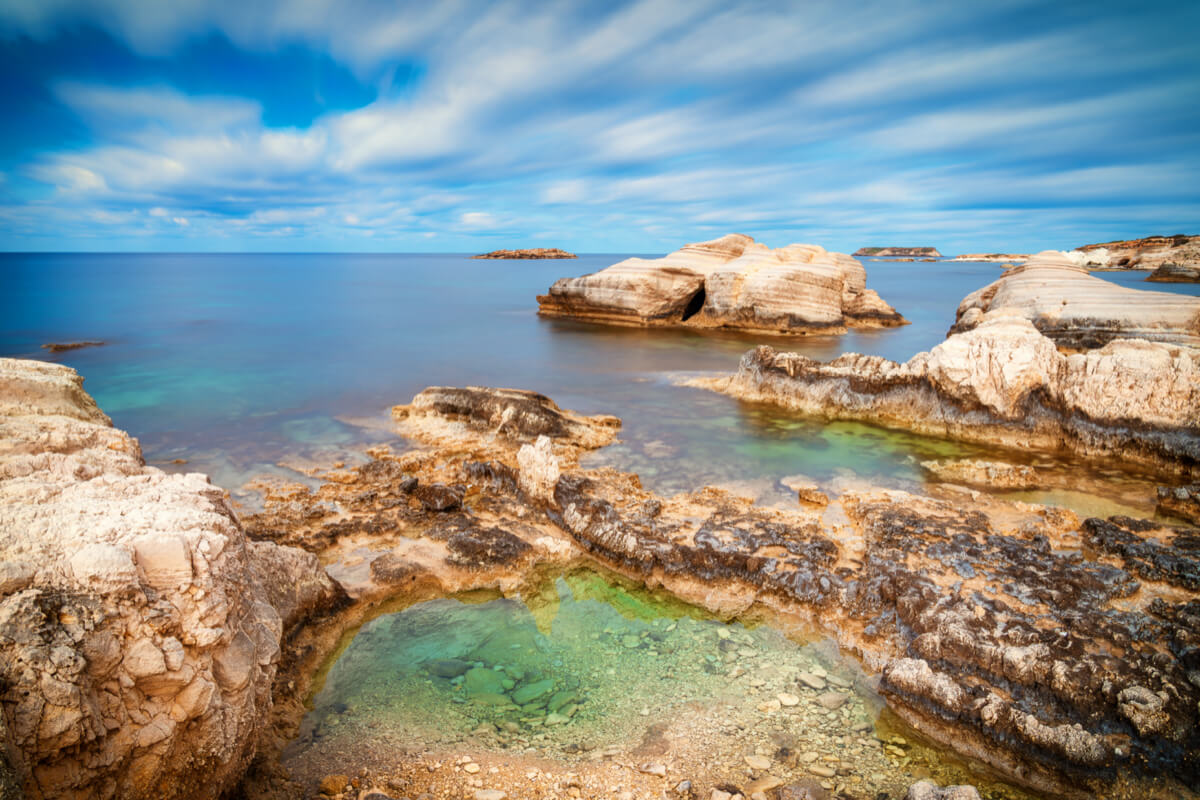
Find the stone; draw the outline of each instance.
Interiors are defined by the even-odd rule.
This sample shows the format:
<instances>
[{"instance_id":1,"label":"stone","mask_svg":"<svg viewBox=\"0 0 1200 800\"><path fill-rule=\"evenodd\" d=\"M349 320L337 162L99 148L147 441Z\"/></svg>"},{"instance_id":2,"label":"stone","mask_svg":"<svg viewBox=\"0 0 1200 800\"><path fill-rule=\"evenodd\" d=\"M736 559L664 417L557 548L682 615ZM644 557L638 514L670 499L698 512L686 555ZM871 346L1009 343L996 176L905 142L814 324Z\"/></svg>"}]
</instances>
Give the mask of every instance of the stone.
<instances>
[{"instance_id":1,"label":"stone","mask_svg":"<svg viewBox=\"0 0 1200 800\"><path fill-rule=\"evenodd\" d=\"M1058 345L1077 349L1098 348L1115 339L1138 339L1192 347L1200 347L1200 298L1179 294L1126 288L1094 276L1058 251L1045 251L1034 256L1023 265L1006 271L997 281L969 295L960 303L951 333L960 333L976 327L988 313L1001 309L1022 316Z\"/></svg>"},{"instance_id":2,"label":"stone","mask_svg":"<svg viewBox=\"0 0 1200 800\"><path fill-rule=\"evenodd\" d=\"M801 778L782 787L778 791L778 800L829 800L830 796L829 792L816 781L809 778Z\"/></svg>"},{"instance_id":3,"label":"stone","mask_svg":"<svg viewBox=\"0 0 1200 800\"><path fill-rule=\"evenodd\" d=\"M1017 465L1003 462L967 459L957 460L930 460L920 462L922 468L938 481L971 485L994 490L1003 489L1022 489L1037 488L1041 482L1033 468L1025 465Z\"/></svg>"},{"instance_id":4,"label":"stone","mask_svg":"<svg viewBox=\"0 0 1200 800\"><path fill-rule=\"evenodd\" d=\"M826 683L825 679L809 671L801 670L797 675L797 680L803 685L810 689L819 691L826 689Z\"/></svg>"},{"instance_id":5,"label":"stone","mask_svg":"<svg viewBox=\"0 0 1200 800\"><path fill-rule=\"evenodd\" d=\"M560 279L538 298L540 315L623 325L713 327L780 332L844 332L847 327L882 327L906 324L904 319L874 292L865 288L866 275L860 263L846 254L828 252L819 246L795 244L774 251L744 235L731 234L715 240L688 245L660 259L631 258L586 276Z\"/></svg>"},{"instance_id":6,"label":"stone","mask_svg":"<svg viewBox=\"0 0 1200 800\"><path fill-rule=\"evenodd\" d=\"M469 774L477 774L480 770L480 766L473 762L469 762L462 767L463 771Z\"/></svg>"},{"instance_id":7,"label":"stone","mask_svg":"<svg viewBox=\"0 0 1200 800\"><path fill-rule=\"evenodd\" d=\"M522 445L517 454L519 470L518 482L521 489L530 497L543 502L551 502L553 498L553 490L560 474L559 460L554 456L552 441L548 436L540 435L535 443Z\"/></svg>"},{"instance_id":8,"label":"stone","mask_svg":"<svg viewBox=\"0 0 1200 800\"><path fill-rule=\"evenodd\" d=\"M544 679L526 685L515 690L512 695L514 702L519 705L524 705L551 692L554 688L554 681L551 679Z\"/></svg>"},{"instance_id":9,"label":"stone","mask_svg":"<svg viewBox=\"0 0 1200 800\"><path fill-rule=\"evenodd\" d=\"M160 674L167 671L165 660L162 650L150 639L144 638L135 641L126 651L122 664L126 672L136 679Z\"/></svg>"},{"instance_id":10,"label":"stone","mask_svg":"<svg viewBox=\"0 0 1200 800\"><path fill-rule=\"evenodd\" d=\"M743 758L746 763L751 769L763 771L769 769L771 765L771 760L765 756L757 755L750 755Z\"/></svg>"},{"instance_id":11,"label":"stone","mask_svg":"<svg viewBox=\"0 0 1200 800\"><path fill-rule=\"evenodd\" d=\"M456 510L461 507L464 492L462 487L453 487L438 483L427 485L419 485L412 493L421 503L427 511L445 512Z\"/></svg>"},{"instance_id":12,"label":"stone","mask_svg":"<svg viewBox=\"0 0 1200 800\"><path fill-rule=\"evenodd\" d=\"M829 691L821 693L817 698L817 703L827 710L836 710L842 706L848 700L848 695L842 692L834 691Z\"/></svg>"},{"instance_id":13,"label":"stone","mask_svg":"<svg viewBox=\"0 0 1200 800\"><path fill-rule=\"evenodd\" d=\"M465 673L472 667L471 663L458 659L442 659L432 661L427 664L427 668L430 673L438 677L447 678L451 678L456 677Z\"/></svg>"},{"instance_id":14,"label":"stone","mask_svg":"<svg viewBox=\"0 0 1200 800\"><path fill-rule=\"evenodd\" d=\"M836 776L836 770L831 767L819 764L813 764L808 767L809 772L820 777L828 778L832 778Z\"/></svg>"},{"instance_id":15,"label":"stone","mask_svg":"<svg viewBox=\"0 0 1200 800\"><path fill-rule=\"evenodd\" d=\"M322 794L328 796L336 796L341 794L349 787L350 781L348 776L341 774L331 774L323 777L319 783L318 791Z\"/></svg>"},{"instance_id":16,"label":"stone","mask_svg":"<svg viewBox=\"0 0 1200 800\"><path fill-rule=\"evenodd\" d=\"M470 695L486 694L503 695L505 691L503 684L503 675L498 671L484 667L473 667L465 673L463 686ZM519 706L529 701L517 700Z\"/></svg>"},{"instance_id":17,"label":"stone","mask_svg":"<svg viewBox=\"0 0 1200 800\"><path fill-rule=\"evenodd\" d=\"M730 793L715 787L711 792L709 800L732 800L733 795Z\"/></svg>"},{"instance_id":18,"label":"stone","mask_svg":"<svg viewBox=\"0 0 1200 800\"><path fill-rule=\"evenodd\" d=\"M228 645L213 655L213 673L217 682L224 691L235 691L247 686L257 664L257 654L254 642L245 632L239 632Z\"/></svg>"},{"instance_id":19,"label":"stone","mask_svg":"<svg viewBox=\"0 0 1200 800\"><path fill-rule=\"evenodd\" d=\"M134 540L133 545L137 564L143 580L148 585L156 589L184 589L192 582L192 565L190 553L186 543L180 536L169 534L150 534Z\"/></svg>"},{"instance_id":20,"label":"stone","mask_svg":"<svg viewBox=\"0 0 1200 800\"><path fill-rule=\"evenodd\" d=\"M941 787L931 781L918 781L910 787L904 800L980 800L980 795L974 787L965 785Z\"/></svg>"},{"instance_id":21,"label":"stone","mask_svg":"<svg viewBox=\"0 0 1200 800\"><path fill-rule=\"evenodd\" d=\"M83 547L70 558L69 563L72 574L77 582L86 588L102 593L114 593L137 586L138 580L136 567L128 549L119 546L97 543L93 543Z\"/></svg>"},{"instance_id":22,"label":"stone","mask_svg":"<svg viewBox=\"0 0 1200 800\"><path fill-rule=\"evenodd\" d=\"M667 775L667 768L663 764L656 762L646 762L638 765L638 771L650 775L664 779Z\"/></svg>"},{"instance_id":23,"label":"stone","mask_svg":"<svg viewBox=\"0 0 1200 800\"><path fill-rule=\"evenodd\" d=\"M504 800L507 796L504 791L492 789L479 789L474 792L474 800Z\"/></svg>"},{"instance_id":24,"label":"stone","mask_svg":"<svg viewBox=\"0 0 1200 800\"><path fill-rule=\"evenodd\" d=\"M0 596L11 594L23 590L33 583L35 575L35 571L32 566L24 562L16 561L5 561L0 563Z\"/></svg>"},{"instance_id":25,"label":"stone","mask_svg":"<svg viewBox=\"0 0 1200 800\"><path fill-rule=\"evenodd\" d=\"M780 693L776 696L782 707L793 707L798 705L801 699L796 695L788 693Z\"/></svg>"}]
</instances>

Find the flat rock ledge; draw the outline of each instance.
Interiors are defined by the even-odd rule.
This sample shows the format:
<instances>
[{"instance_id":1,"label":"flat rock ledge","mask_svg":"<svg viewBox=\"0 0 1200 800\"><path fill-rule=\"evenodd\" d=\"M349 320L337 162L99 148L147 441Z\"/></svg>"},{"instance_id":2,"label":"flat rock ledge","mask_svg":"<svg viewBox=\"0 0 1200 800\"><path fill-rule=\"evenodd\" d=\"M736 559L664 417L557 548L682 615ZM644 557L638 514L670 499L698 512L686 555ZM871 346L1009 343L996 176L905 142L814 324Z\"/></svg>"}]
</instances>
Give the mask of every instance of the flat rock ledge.
<instances>
[{"instance_id":1,"label":"flat rock ledge","mask_svg":"<svg viewBox=\"0 0 1200 800\"><path fill-rule=\"evenodd\" d=\"M966 297L959 305L950 333L963 332L977 326L988 312L1004 309L1020 314L1061 347L1075 349L1098 348L1117 338L1136 339L1200 347L1200 298L1177 294L1126 288L1094 276L1073 262L1065 253L1046 251L1033 256L1027 263L1008 270L996 281Z\"/></svg>"},{"instance_id":2,"label":"flat rock ledge","mask_svg":"<svg viewBox=\"0 0 1200 800\"><path fill-rule=\"evenodd\" d=\"M1196 475L1200 467L1200 350L1140 340L1113 340L1100 349L1065 356L1026 319L1006 312L993 312L974 327L901 364L880 357L847 354L825 364L763 345L743 355L737 372L729 377L691 379L685 384L715 390L749 401L770 403L821 418L862 421L944 437L1024 449L1069 450L1088 456L1114 456L1182 475Z\"/></svg>"},{"instance_id":3,"label":"flat rock ledge","mask_svg":"<svg viewBox=\"0 0 1200 800\"><path fill-rule=\"evenodd\" d=\"M0 691L5 749L15 777L29 798L215 798L232 789L254 754L256 735L267 719L282 636L291 626L338 603L343 595L312 554L271 543L249 543L223 492L199 474L171 475L145 465L136 440L116 429L82 388L82 380L71 368L40 362L0 358L0 570Z\"/></svg>"},{"instance_id":4,"label":"flat rock ledge","mask_svg":"<svg viewBox=\"0 0 1200 800\"><path fill-rule=\"evenodd\" d=\"M538 299L540 315L610 324L640 326L722 328L786 334L821 333L844 333L848 327L892 327L908 322L872 290L866 289L866 273L860 262L845 254L829 252L816 245L795 244L773 250L745 235L730 234L713 241L690 244L660 259L630 258L592 274L558 280Z\"/></svg>"}]
</instances>

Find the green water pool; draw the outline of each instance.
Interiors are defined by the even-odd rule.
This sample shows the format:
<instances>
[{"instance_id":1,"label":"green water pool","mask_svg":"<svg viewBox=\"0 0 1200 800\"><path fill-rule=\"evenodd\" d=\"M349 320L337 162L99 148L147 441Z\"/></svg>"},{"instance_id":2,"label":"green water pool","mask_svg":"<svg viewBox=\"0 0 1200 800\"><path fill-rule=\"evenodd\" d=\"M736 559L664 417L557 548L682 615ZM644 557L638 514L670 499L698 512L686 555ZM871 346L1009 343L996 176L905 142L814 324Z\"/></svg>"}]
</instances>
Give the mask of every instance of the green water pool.
<instances>
[{"instance_id":1,"label":"green water pool","mask_svg":"<svg viewBox=\"0 0 1200 800\"><path fill-rule=\"evenodd\" d=\"M584 568L551 577L518 599L486 594L429 601L378 617L363 626L324 673L300 732L285 758L293 767L362 754L364 741L383 742L387 752L482 750L577 760L630 757L651 737L670 742L671 757L685 761L692 752L710 782L748 780L747 755L767 758L770 773L784 779L818 776L828 784L872 797L883 791L900 797L911 782L922 777L988 785L988 797L1024 797L1018 790L990 782L921 741L889 717L869 678L826 639L789 635L770 625L720 621L661 592L651 592L606 573Z\"/></svg>"}]
</instances>

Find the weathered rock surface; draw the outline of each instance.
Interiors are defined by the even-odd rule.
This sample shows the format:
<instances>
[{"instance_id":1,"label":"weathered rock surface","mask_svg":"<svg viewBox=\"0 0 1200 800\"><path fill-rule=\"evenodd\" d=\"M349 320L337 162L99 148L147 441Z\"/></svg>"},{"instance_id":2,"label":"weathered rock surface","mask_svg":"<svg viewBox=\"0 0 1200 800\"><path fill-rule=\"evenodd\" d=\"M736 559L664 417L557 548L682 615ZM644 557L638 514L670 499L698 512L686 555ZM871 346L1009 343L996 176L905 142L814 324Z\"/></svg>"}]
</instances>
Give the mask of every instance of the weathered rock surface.
<instances>
[{"instance_id":1,"label":"weathered rock surface","mask_svg":"<svg viewBox=\"0 0 1200 800\"><path fill-rule=\"evenodd\" d=\"M46 363L0 359L0 581L0 698L8 725L4 741L27 796L34 798L214 798L231 788L253 755L254 737L269 711L271 686L285 625L337 599L338 589L311 555L268 544L249 546L224 494L201 475L170 475L144 465L136 440L115 429L82 388L82 381L72 369Z\"/></svg>"},{"instance_id":2,"label":"weathered rock surface","mask_svg":"<svg viewBox=\"0 0 1200 800\"><path fill-rule=\"evenodd\" d=\"M1026 319L994 311L974 327L901 364L878 357L848 354L826 363L763 346L744 355L738 371L727 379L693 379L687 384L718 390L746 400L771 403L826 419L854 419L951 438L1045 450L1069 449L1087 455L1109 454L1185 474L1200 472L1200 350L1137 340L1115 340L1098 350L1065 356Z\"/></svg>"},{"instance_id":3,"label":"weathered rock surface","mask_svg":"<svg viewBox=\"0 0 1200 800\"><path fill-rule=\"evenodd\" d=\"M960 303L951 333L963 332L977 326L989 311L1008 309L1021 314L1060 346L1076 349L1100 347L1116 338L1135 338L1200 347L1200 299L1183 295L1125 288L1093 276L1057 251L1047 251L1033 256L1026 264L1008 270L995 282L969 295Z\"/></svg>"},{"instance_id":4,"label":"weathered rock surface","mask_svg":"<svg viewBox=\"0 0 1200 800\"><path fill-rule=\"evenodd\" d=\"M1173 263L1183 267L1200 267L1200 236L1180 235L1170 236L1154 236L1133 240L1127 240L1085 245L1067 254L1074 261L1084 267L1118 269L1155 269L1167 263Z\"/></svg>"},{"instance_id":5,"label":"weathered rock surface","mask_svg":"<svg viewBox=\"0 0 1200 800\"><path fill-rule=\"evenodd\" d=\"M844 332L848 326L877 327L906 324L905 320L873 291L866 289L866 274L861 264L848 255L827 252L819 246L796 244L773 250L745 235L731 234L712 241L688 245L660 259L631 258L584 277L559 279L538 301L540 315L625 325L714 327L787 333Z\"/></svg>"},{"instance_id":6,"label":"weathered rock surface","mask_svg":"<svg viewBox=\"0 0 1200 800\"><path fill-rule=\"evenodd\" d=\"M934 460L921 462L921 466L937 480L952 483L960 483L994 489L1025 489L1039 485L1038 476L1032 467L1001 462L967 459L963 460Z\"/></svg>"},{"instance_id":7,"label":"weathered rock surface","mask_svg":"<svg viewBox=\"0 0 1200 800\"><path fill-rule=\"evenodd\" d=\"M505 259L510 260L533 259L575 259L578 255L556 248L533 248L513 250L507 249L498 250L483 254L472 256L473 259Z\"/></svg>"},{"instance_id":8,"label":"weathered rock surface","mask_svg":"<svg viewBox=\"0 0 1200 800\"><path fill-rule=\"evenodd\" d=\"M1157 510L1161 513L1172 515L1189 521L1200 526L1200 484L1194 484L1189 486L1165 487L1159 487L1157 493Z\"/></svg>"},{"instance_id":9,"label":"weathered rock surface","mask_svg":"<svg viewBox=\"0 0 1200 800\"><path fill-rule=\"evenodd\" d=\"M1192 283L1200 282L1200 262L1190 265L1182 265L1171 262L1166 262L1157 267L1145 280L1155 282Z\"/></svg>"},{"instance_id":10,"label":"weathered rock surface","mask_svg":"<svg viewBox=\"0 0 1200 800\"><path fill-rule=\"evenodd\" d=\"M448 420L467 433L433 442L430 450L378 457L369 465L334 474L315 494L268 500L262 527L300 526L310 544L330 540L315 531L356 518L352 531L389 530L399 544L371 565L406 588L431 580L448 592L473 584L520 586L518 571L556 553L589 553L603 564L722 614L736 614L752 607L809 619L882 675L881 689L892 708L924 733L1040 792L1077 796L1099 795L1118 776L1195 785L1200 776L1197 583L1200 579L1200 552L1194 533L1121 518L1080 520L1068 511L981 498L966 504L960 490L938 498L887 491L846 491L820 511L769 509L711 487L666 499L643 490L637 476L608 469L581 470L563 449L552 498L535 499L520 487L522 443L460 420ZM421 509L402 489L405 478L465 485L470 504L449 516ZM831 706L840 701L825 678L799 672L787 698ZM479 546L453 551L448 543L461 534ZM844 520L828 530L823 513Z\"/></svg>"},{"instance_id":11,"label":"weathered rock surface","mask_svg":"<svg viewBox=\"0 0 1200 800\"><path fill-rule=\"evenodd\" d=\"M969 253L955 256L951 261L970 262L976 262L999 263L1009 262L1014 263L1022 263L1029 260L1031 256L1027 254L986 253Z\"/></svg>"}]
</instances>

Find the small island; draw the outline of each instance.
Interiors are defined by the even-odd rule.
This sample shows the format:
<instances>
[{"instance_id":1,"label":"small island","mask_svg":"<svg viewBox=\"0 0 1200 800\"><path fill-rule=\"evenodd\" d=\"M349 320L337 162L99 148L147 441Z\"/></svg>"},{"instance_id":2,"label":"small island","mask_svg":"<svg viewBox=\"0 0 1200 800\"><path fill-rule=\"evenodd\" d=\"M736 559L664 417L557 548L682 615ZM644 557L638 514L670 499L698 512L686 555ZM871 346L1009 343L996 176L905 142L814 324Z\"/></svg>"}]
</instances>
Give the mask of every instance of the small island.
<instances>
[{"instance_id":1,"label":"small island","mask_svg":"<svg viewBox=\"0 0 1200 800\"><path fill-rule=\"evenodd\" d=\"M905 257L928 257L939 258L942 254L934 247L861 247L852 256L859 257L867 256L888 258Z\"/></svg>"},{"instance_id":2,"label":"small island","mask_svg":"<svg viewBox=\"0 0 1200 800\"><path fill-rule=\"evenodd\" d=\"M958 255L952 259L953 261L968 262L993 262L997 263L1006 262L1024 262L1030 259L1030 254L1000 253L968 253Z\"/></svg>"},{"instance_id":3,"label":"small island","mask_svg":"<svg viewBox=\"0 0 1200 800\"><path fill-rule=\"evenodd\" d=\"M61 342L54 342L41 345L42 349L45 349L52 353L59 353L83 348L103 346L107 343L103 341L92 341Z\"/></svg>"},{"instance_id":4,"label":"small island","mask_svg":"<svg viewBox=\"0 0 1200 800\"><path fill-rule=\"evenodd\" d=\"M509 250L503 249L473 256L472 259L508 259L512 260L521 259L575 259L578 255L556 248L533 248L531 249Z\"/></svg>"}]
</instances>

